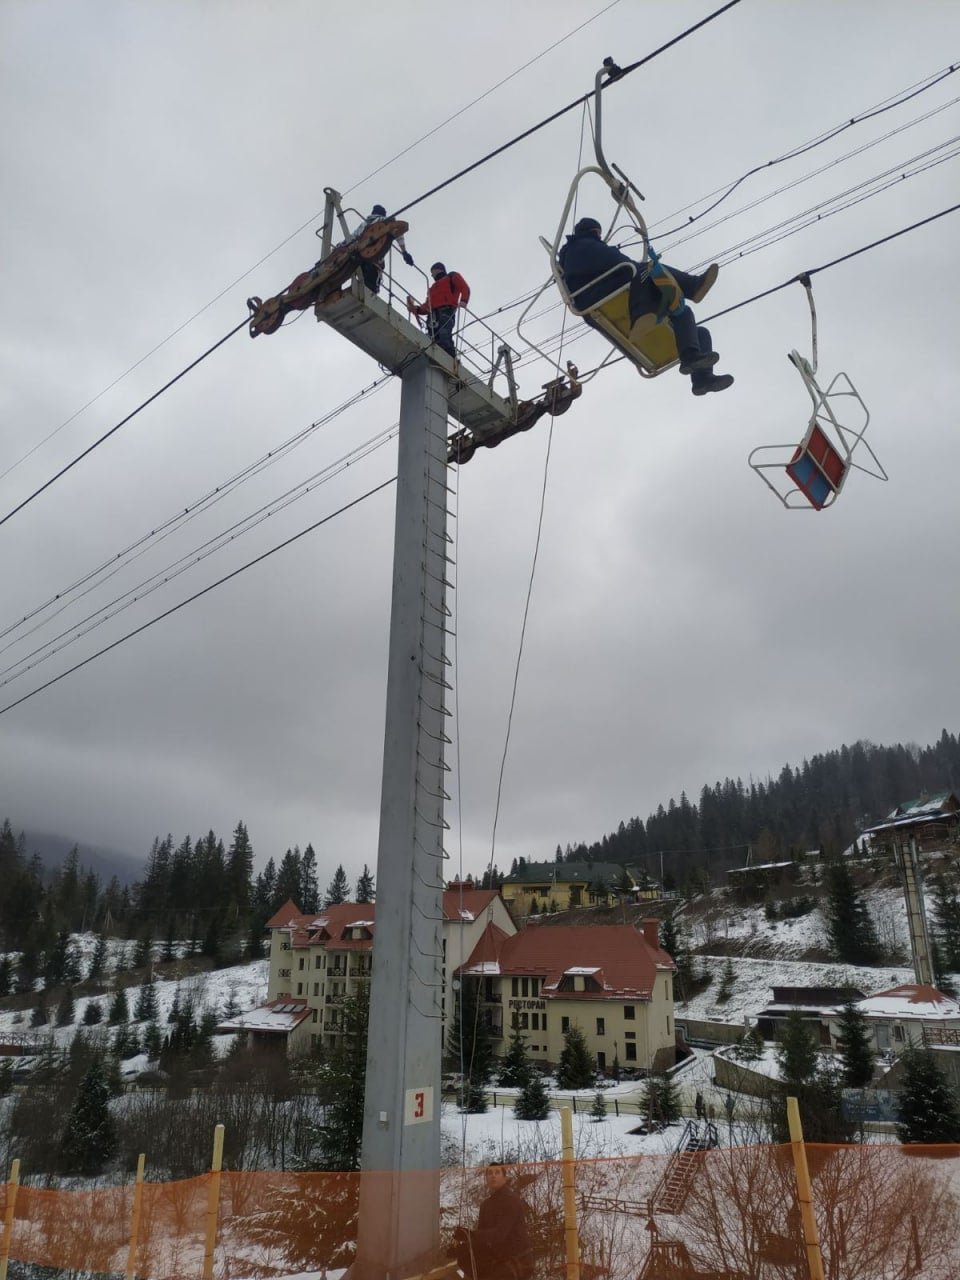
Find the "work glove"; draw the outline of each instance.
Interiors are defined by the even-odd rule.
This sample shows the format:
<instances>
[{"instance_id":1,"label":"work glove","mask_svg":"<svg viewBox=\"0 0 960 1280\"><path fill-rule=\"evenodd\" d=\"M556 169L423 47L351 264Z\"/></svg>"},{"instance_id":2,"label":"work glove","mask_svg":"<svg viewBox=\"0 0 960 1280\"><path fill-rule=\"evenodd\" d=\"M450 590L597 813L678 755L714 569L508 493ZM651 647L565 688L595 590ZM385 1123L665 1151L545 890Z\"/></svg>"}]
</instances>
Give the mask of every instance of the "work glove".
<instances>
[{"instance_id":1,"label":"work glove","mask_svg":"<svg viewBox=\"0 0 960 1280\"><path fill-rule=\"evenodd\" d=\"M409 267L413 267L415 264L412 255L405 251L402 251L402 256L404 263Z\"/></svg>"}]
</instances>

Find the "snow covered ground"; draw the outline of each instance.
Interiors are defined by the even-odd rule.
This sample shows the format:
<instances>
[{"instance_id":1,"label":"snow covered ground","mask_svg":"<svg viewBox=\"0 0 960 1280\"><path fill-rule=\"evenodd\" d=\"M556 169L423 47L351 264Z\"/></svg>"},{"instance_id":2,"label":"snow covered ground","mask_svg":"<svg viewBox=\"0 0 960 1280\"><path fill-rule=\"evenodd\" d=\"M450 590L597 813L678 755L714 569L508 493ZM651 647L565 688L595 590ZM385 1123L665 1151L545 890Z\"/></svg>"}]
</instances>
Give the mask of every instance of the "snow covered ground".
<instances>
[{"instance_id":1,"label":"snow covered ground","mask_svg":"<svg viewBox=\"0 0 960 1280\"><path fill-rule=\"evenodd\" d=\"M763 906L745 906L726 903L715 893L711 899L700 899L680 914L689 944L693 950L709 952L712 946L722 942L724 951L732 942L745 953L774 958L799 960L812 950L829 951L827 925L819 905L803 916L785 920L768 920ZM905 905L902 890L894 886L869 888L864 895L882 947L889 952L899 949L905 956L909 955L909 940ZM811 894L811 886L798 883L793 896L799 897Z\"/></svg>"},{"instance_id":2,"label":"snow covered ground","mask_svg":"<svg viewBox=\"0 0 960 1280\"><path fill-rule=\"evenodd\" d=\"M915 981L912 967L869 967L784 959L758 959L731 957L735 980L730 998L721 1004L717 999L720 987L719 974L727 960L726 956L699 955L696 962L714 973L714 980L710 987L685 1002L678 998L675 1007L676 1016L743 1024L747 1020L751 1020L773 1000L772 986L850 986L863 991L865 995Z\"/></svg>"}]
</instances>

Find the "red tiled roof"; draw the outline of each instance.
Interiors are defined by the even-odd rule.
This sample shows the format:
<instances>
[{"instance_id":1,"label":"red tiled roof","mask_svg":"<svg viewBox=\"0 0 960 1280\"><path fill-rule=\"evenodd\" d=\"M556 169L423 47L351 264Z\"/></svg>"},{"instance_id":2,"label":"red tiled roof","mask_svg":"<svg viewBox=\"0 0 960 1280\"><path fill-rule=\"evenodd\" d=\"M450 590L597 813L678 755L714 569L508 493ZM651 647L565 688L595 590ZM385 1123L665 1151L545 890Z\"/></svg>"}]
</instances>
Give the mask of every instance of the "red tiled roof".
<instances>
[{"instance_id":1,"label":"red tiled roof","mask_svg":"<svg viewBox=\"0 0 960 1280\"><path fill-rule=\"evenodd\" d=\"M266 928L273 928L286 927L292 923L296 923L302 918L300 910L291 898L266 922Z\"/></svg>"},{"instance_id":2,"label":"red tiled roof","mask_svg":"<svg viewBox=\"0 0 960 1280\"><path fill-rule=\"evenodd\" d=\"M329 941L356 947L370 944L369 939L362 941L342 938L343 932L353 924L364 922L375 923L375 905L348 902L329 906L311 915L303 913L292 900L288 900L267 923L266 928L291 929L291 945L295 948L304 947L321 940L317 935L322 927L329 935ZM498 896L497 890L485 890L457 886L443 890L443 914L446 921L456 922L462 919L469 922L480 916Z\"/></svg>"},{"instance_id":3,"label":"red tiled roof","mask_svg":"<svg viewBox=\"0 0 960 1280\"><path fill-rule=\"evenodd\" d=\"M458 884L445 889L443 895L443 914L445 920L457 921L463 918L475 918L482 914L499 895L497 890L469 888Z\"/></svg>"},{"instance_id":4,"label":"red tiled roof","mask_svg":"<svg viewBox=\"0 0 960 1280\"><path fill-rule=\"evenodd\" d=\"M616 994L626 994L649 999L658 969L674 969L673 961L660 947L654 948L637 929L628 925L602 926L554 926L529 928L509 937L489 925L469 959L461 968L462 972L492 973L494 961L500 976L538 976L544 979L543 996L548 997L599 999ZM559 992L557 988L564 973L571 970L596 970L594 976L603 989L592 992Z\"/></svg>"}]
</instances>

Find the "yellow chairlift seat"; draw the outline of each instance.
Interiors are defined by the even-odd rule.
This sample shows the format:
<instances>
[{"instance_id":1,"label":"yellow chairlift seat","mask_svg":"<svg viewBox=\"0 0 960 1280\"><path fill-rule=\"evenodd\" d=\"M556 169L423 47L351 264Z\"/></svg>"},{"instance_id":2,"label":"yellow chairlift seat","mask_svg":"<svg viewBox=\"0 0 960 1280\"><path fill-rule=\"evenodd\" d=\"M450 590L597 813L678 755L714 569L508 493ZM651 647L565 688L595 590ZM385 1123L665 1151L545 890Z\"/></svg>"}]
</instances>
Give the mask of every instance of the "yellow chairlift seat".
<instances>
[{"instance_id":1,"label":"yellow chairlift seat","mask_svg":"<svg viewBox=\"0 0 960 1280\"><path fill-rule=\"evenodd\" d=\"M653 377L674 366L679 359L675 338L671 325L665 320L659 323L653 313L642 314L631 326L629 312L629 289L625 288L593 307L587 308L580 313L610 338L628 358L636 364L642 376Z\"/></svg>"}]
</instances>

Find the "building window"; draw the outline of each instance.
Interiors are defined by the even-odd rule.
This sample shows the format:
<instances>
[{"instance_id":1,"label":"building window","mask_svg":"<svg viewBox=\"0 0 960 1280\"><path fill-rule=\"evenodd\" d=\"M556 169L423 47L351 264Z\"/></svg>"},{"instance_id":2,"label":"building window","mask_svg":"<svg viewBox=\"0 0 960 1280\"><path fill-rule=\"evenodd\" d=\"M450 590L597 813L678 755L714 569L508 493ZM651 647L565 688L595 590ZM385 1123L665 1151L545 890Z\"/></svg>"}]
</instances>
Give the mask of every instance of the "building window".
<instances>
[{"instance_id":1,"label":"building window","mask_svg":"<svg viewBox=\"0 0 960 1280\"><path fill-rule=\"evenodd\" d=\"M316 954L314 958L315 968L319 970L322 966L322 957L320 954Z\"/></svg>"},{"instance_id":2,"label":"building window","mask_svg":"<svg viewBox=\"0 0 960 1280\"><path fill-rule=\"evenodd\" d=\"M636 1039L636 1033L632 1031L628 1031L624 1033L625 1041L631 1041Z\"/></svg>"},{"instance_id":3,"label":"building window","mask_svg":"<svg viewBox=\"0 0 960 1280\"><path fill-rule=\"evenodd\" d=\"M893 1029L894 1040L903 1041L904 1035L903 1027L899 1024L894 1024Z\"/></svg>"},{"instance_id":4,"label":"building window","mask_svg":"<svg viewBox=\"0 0 960 1280\"><path fill-rule=\"evenodd\" d=\"M534 1012L531 1016L531 1030L539 1030L539 1014Z\"/></svg>"},{"instance_id":5,"label":"building window","mask_svg":"<svg viewBox=\"0 0 960 1280\"><path fill-rule=\"evenodd\" d=\"M517 977L513 977L511 984L511 993L514 998L518 996L519 992L519 980Z\"/></svg>"},{"instance_id":6,"label":"building window","mask_svg":"<svg viewBox=\"0 0 960 1280\"><path fill-rule=\"evenodd\" d=\"M521 983L521 995L525 998L529 996L529 981L527 977L523 977Z\"/></svg>"},{"instance_id":7,"label":"building window","mask_svg":"<svg viewBox=\"0 0 960 1280\"><path fill-rule=\"evenodd\" d=\"M528 1029L529 1023L529 1015L525 1012L520 1014L520 1029L524 1030Z\"/></svg>"},{"instance_id":8,"label":"building window","mask_svg":"<svg viewBox=\"0 0 960 1280\"><path fill-rule=\"evenodd\" d=\"M280 969L278 972L278 976L282 978L289 978L290 974L290 968Z\"/></svg>"},{"instance_id":9,"label":"building window","mask_svg":"<svg viewBox=\"0 0 960 1280\"><path fill-rule=\"evenodd\" d=\"M299 959L298 969L303 970L305 966L305 958L301 956Z\"/></svg>"},{"instance_id":10,"label":"building window","mask_svg":"<svg viewBox=\"0 0 960 1280\"><path fill-rule=\"evenodd\" d=\"M281 942L281 951L290 951L290 944L289 940L285 940Z\"/></svg>"},{"instance_id":11,"label":"building window","mask_svg":"<svg viewBox=\"0 0 960 1280\"><path fill-rule=\"evenodd\" d=\"M596 1020L596 1032L599 1037L605 1035L605 1019L599 1016Z\"/></svg>"},{"instance_id":12,"label":"building window","mask_svg":"<svg viewBox=\"0 0 960 1280\"><path fill-rule=\"evenodd\" d=\"M297 987L297 996L302 995L303 991L303 984L300 982L298 982Z\"/></svg>"},{"instance_id":13,"label":"building window","mask_svg":"<svg viewBox=\"0 0 960 1280\"><path fill-rule=\"evenodd\" d=\"M668 1014L666 1019L667 1029L667 1034L670 1035L671 1033L671 1020Z\"/></svg>"},{"instance_id":14,"label":"building window","mask_svg":"<svg viewBox=\"0 0 960 1280\"><path fill-rule=\"evenodd\" d=\"M635 1042L629 1042L625 1044L625 1060L628 1062L637 1062L637 1046Z\"/></svg>"},{"instance_id":15,"label":"building window","mask_svg":"<svg viewBox=\"0 0 960 1280\"><path fill-rule=\"evenodd\" d=\"M531 978L530 980L532 997L536 998L539 994L540 986L540 980L536 978Z\"/></svg>"},{"instance_id":16,"label":"building window","mask_svg":"<svg viewBox=\"0 0 960 1280\"><path fill-rule=\"evenodd\" d=\"M312 1020L315 1024L318 1020L318 1010L315 1008L312 1013Z\"/></svg>"},{"instance_id":17,"label":"building window","mask_svg":"<svg viewBox=\"0 0 960 1280\"><path fill-rule=\"evenodd\" d=\"M597 1053L597 1064L598 1072L605 1075L606 1067L606 1055L603 1051Z\"/></svg>"},{"instance_id":18,"label":"building window","mask_svg":"<svg viewBox=\"0 0 960 1280\"><path fill-rule=\"evenodd\" d=\"M541 1030L545 1033L547 1030L547 1015L545 1012L542 1016L541 1026ZM543 1045L544 1051L546 1051L547 1046Z\"/></svg>"},{"instance_id":19,"label":"building window","mask_svg":"<svg viewBox=\"0 0 960 1280\"><path fill-rule=\"evenodd\" d=\"M625 1005L623 1011L625 1020L635 1020L635 1006L631 1005Z\"/></svg>"},{"instance_id":20,"label":"building window","mask_svg":"<svg viewBox=\"0 0 960 1280\"><path fill-rule=\"evenodd\" d=\"M313 984L313 993L314 997L319 996L320 992L320 985L318 981Z\"/></svg>"},{"instance_id":21,"label":"building window","mask_svg":"<svg viewBox=\"0 0 960 1280\"><path fill-rule=\"evenodd\" d=\"M569 1029L570 1023L570 1018L565 1016L561 1018L561 1029L562 1033L566 1033Z\"/></svg>"}]
</instances>

